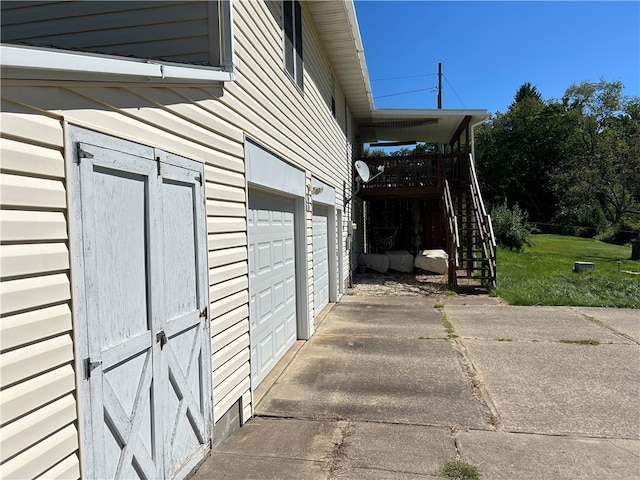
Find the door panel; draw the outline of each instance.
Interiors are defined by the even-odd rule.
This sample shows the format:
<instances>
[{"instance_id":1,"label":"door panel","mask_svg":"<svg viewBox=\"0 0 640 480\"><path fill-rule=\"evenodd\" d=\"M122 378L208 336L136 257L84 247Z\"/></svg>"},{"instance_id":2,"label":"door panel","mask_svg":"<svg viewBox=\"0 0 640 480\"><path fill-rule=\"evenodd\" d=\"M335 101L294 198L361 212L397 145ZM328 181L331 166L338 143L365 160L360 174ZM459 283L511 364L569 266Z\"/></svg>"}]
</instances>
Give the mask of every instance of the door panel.
<instances>
[{"instance_id":1,"label":"door panel","mask_svg":"<svg viewBox=\"0 0 640 480\"><path fill-rule=\"evenodd\" d=\"M163 329L167 338L163 351L166 396L165 433L165 445L169 447L166 469L166 476L174 476L181 468L185 474L189 460L199 458L208 447L207 426L210 407L209 396L205 388L210 373L207 369L205 345L209 343L206 326L206 293L208 288L207 271L197 268L202 263L206 264L206 236L202 227L205 223L204 212L204 192L196 172L169 165L163 164L161 169L162 177L162 194L163 244L165 300Z\"/></svg>"},{"instance_id":2,"label":"door panel","mask_svg":"<svg viewBox=\"0 0 640 480\"><path fill-rule=\"evenodd\" d=\"M249 192L249 250L251 327L252 343L251 357L253 384L254 389L264 378L297 338L296 323L295 268L294 213L294 204L292 200L259 192Z\"/></svg>"},{"instance_id":3,"label":"door panel","mask_svg":"<svg viewBox=\"0 0 640 480\"><path fill-rule=\"evenodd\" d=\"M88 331L89 335L88 350L92 380L90 386L92 405L93 444L101 446L95 449L95 468L98 478L154 478L160 471L153 458L158 458L158 437L155 429L150 427L162 421L153 403L156 387L153 382L153 344L149 302L150 279L148 266L149 248L149 218L147 206L150 201L153 166L141 161L136 157L90 145L93 158L83 160L81 165L82 185L81 191Z\"/></svg>"},{"instance_id":4,"label":"door panel","mask_svg":"<svg viewBox=\"0 0 640 480\"><path fill-rule=\"evenodd\" d=\"M79 321L86 322L87 341L85 365L86 385L83 389L83 399L91 412L87 431L90 436L91 461L86 474L91 478L180 478L186 476L208 450L211 426L210 345L208 326L208 277L202 165L177 157L170 164L154 160L170 156L159 150L147 159L110 148L81 143L78 150L88 155L80 160L76 176L81 208L80 234L83 284L79 301L86 302L85 314Z\"/></svg>"}]
</instances>

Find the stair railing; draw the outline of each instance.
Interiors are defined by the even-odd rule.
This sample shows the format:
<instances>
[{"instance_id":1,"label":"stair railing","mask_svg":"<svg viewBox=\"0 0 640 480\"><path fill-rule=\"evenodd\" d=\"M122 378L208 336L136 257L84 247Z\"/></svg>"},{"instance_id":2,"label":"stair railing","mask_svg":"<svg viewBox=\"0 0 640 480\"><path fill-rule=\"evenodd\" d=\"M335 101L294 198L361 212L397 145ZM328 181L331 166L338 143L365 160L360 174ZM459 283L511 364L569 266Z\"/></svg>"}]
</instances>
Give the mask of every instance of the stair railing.
<instances>
[{"instance_id":1,"label":"stair railing","mask_svg":"<svg viewBox=\"0 0 640 480\"><path fill-rule=\"evenodd\" d=\"M450 289L457 289L457 270L459 263L459 255L460 243L458 226L450 190L448 180L444 178L443 193L443 203L448 253L448 279Z\"/></svg>"},{"instance_id":2,"label":"stair railing","mask_svg":"<svg viewBox=\"0 0 640 480\"><path fill-rule=\"evenodd\" d=\"M496 256L497 246L490 216L486 211L479 186L473 159L469 154L470 190L476 216L476 220L484 255L488 265L489 275L488 281L490 285L495 287L496 283Z\"/></svg>"}]
</instances>

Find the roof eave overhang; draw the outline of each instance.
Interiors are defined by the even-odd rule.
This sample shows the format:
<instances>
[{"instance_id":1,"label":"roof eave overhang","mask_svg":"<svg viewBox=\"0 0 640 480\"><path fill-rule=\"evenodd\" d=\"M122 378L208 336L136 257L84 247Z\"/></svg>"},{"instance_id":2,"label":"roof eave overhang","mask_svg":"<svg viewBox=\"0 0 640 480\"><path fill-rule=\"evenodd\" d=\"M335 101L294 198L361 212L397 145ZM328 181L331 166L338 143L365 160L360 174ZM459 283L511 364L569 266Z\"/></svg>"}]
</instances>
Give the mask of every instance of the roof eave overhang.
<instances>
[{"instance_id":1,"label":"roof eave overhang","mask_svg":"<svg viewBox=\"0 0 640 480\"><path fill-rule=\"evenodd\" d=\"M360 120L359 125L360 136L363 143L380 142L422 142L451 144L471 126L484 122L489 116L488 111L484 109L374 109L369 120Z\"/></svg>"},{"instance_id":2,"label":"roof eave overhang","mask_svg":"<svg viewBox=\"0 0 640 480\"><path fill-rule=\"evenodd\" d=\"M373 99L361 36L356 15L354 2L350 0L337 0L331 1L313 0L305 3L311 14L317 31L324 46L335 76L342 90L351 114L356 119L369 118L374 108Z\"/></svg>"},{"instance_id":3,"label":"roof eave overhang","mask_svg":"<svg viewBox=\"0 0 640 480\"><path fill-rule=\"evenodd\" d=\"M472 126L486 120L490 116L485 109L375 109L361 36L356 15L354 2L350 0L338 0L332 1L312 0L305 3L308 7L321 40L325 48L334 73L345 95L347 104L358 128L360 138L363 143L382 141L402 142L419 141L449 144L465 122ZM375 127L376 123L395 122L404 128ZM406 127L412 120L417 127Z\"/></svg>"}]
</instances>

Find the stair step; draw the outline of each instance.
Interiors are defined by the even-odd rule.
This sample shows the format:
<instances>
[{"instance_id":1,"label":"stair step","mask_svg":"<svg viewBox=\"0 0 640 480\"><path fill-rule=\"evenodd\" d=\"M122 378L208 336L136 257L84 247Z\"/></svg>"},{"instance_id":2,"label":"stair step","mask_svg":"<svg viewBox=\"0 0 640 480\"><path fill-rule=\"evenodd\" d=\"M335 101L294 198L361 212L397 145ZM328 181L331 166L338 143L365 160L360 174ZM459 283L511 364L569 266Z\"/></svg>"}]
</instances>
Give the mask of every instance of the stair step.
<instances>
[{"instance_id":1,"label":"stair step","mask_svg":"<svg viewBox=\"0 0 640 480\"><path fill-rule=\"evenodd\" d=\"M488 280L492 281L496 279L495 278L487 276L459 275L458 274L456 278L461 279L481 280Z\"/></svg>"}]
</instances>

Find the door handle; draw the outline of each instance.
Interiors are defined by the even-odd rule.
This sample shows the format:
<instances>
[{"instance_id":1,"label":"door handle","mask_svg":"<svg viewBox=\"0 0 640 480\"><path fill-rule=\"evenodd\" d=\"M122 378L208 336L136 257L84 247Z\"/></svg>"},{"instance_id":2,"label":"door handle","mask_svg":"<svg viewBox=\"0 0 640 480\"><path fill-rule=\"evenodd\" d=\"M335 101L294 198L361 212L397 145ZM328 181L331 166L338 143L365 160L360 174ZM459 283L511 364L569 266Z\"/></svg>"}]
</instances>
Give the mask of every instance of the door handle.
<instances>
[{"instance_id":1,"label":"door handle","mask_svg":"<svg viewBox=\"0 0 640 480\"><path fill-rule=\"evenodd\" d=\"M165 330L160 330L162 331L157 332L156 337L157 342L161 343L160 344L161 350L167 342L168 340L165 332L163 331Z\"/></svg>"}]
</instances>

